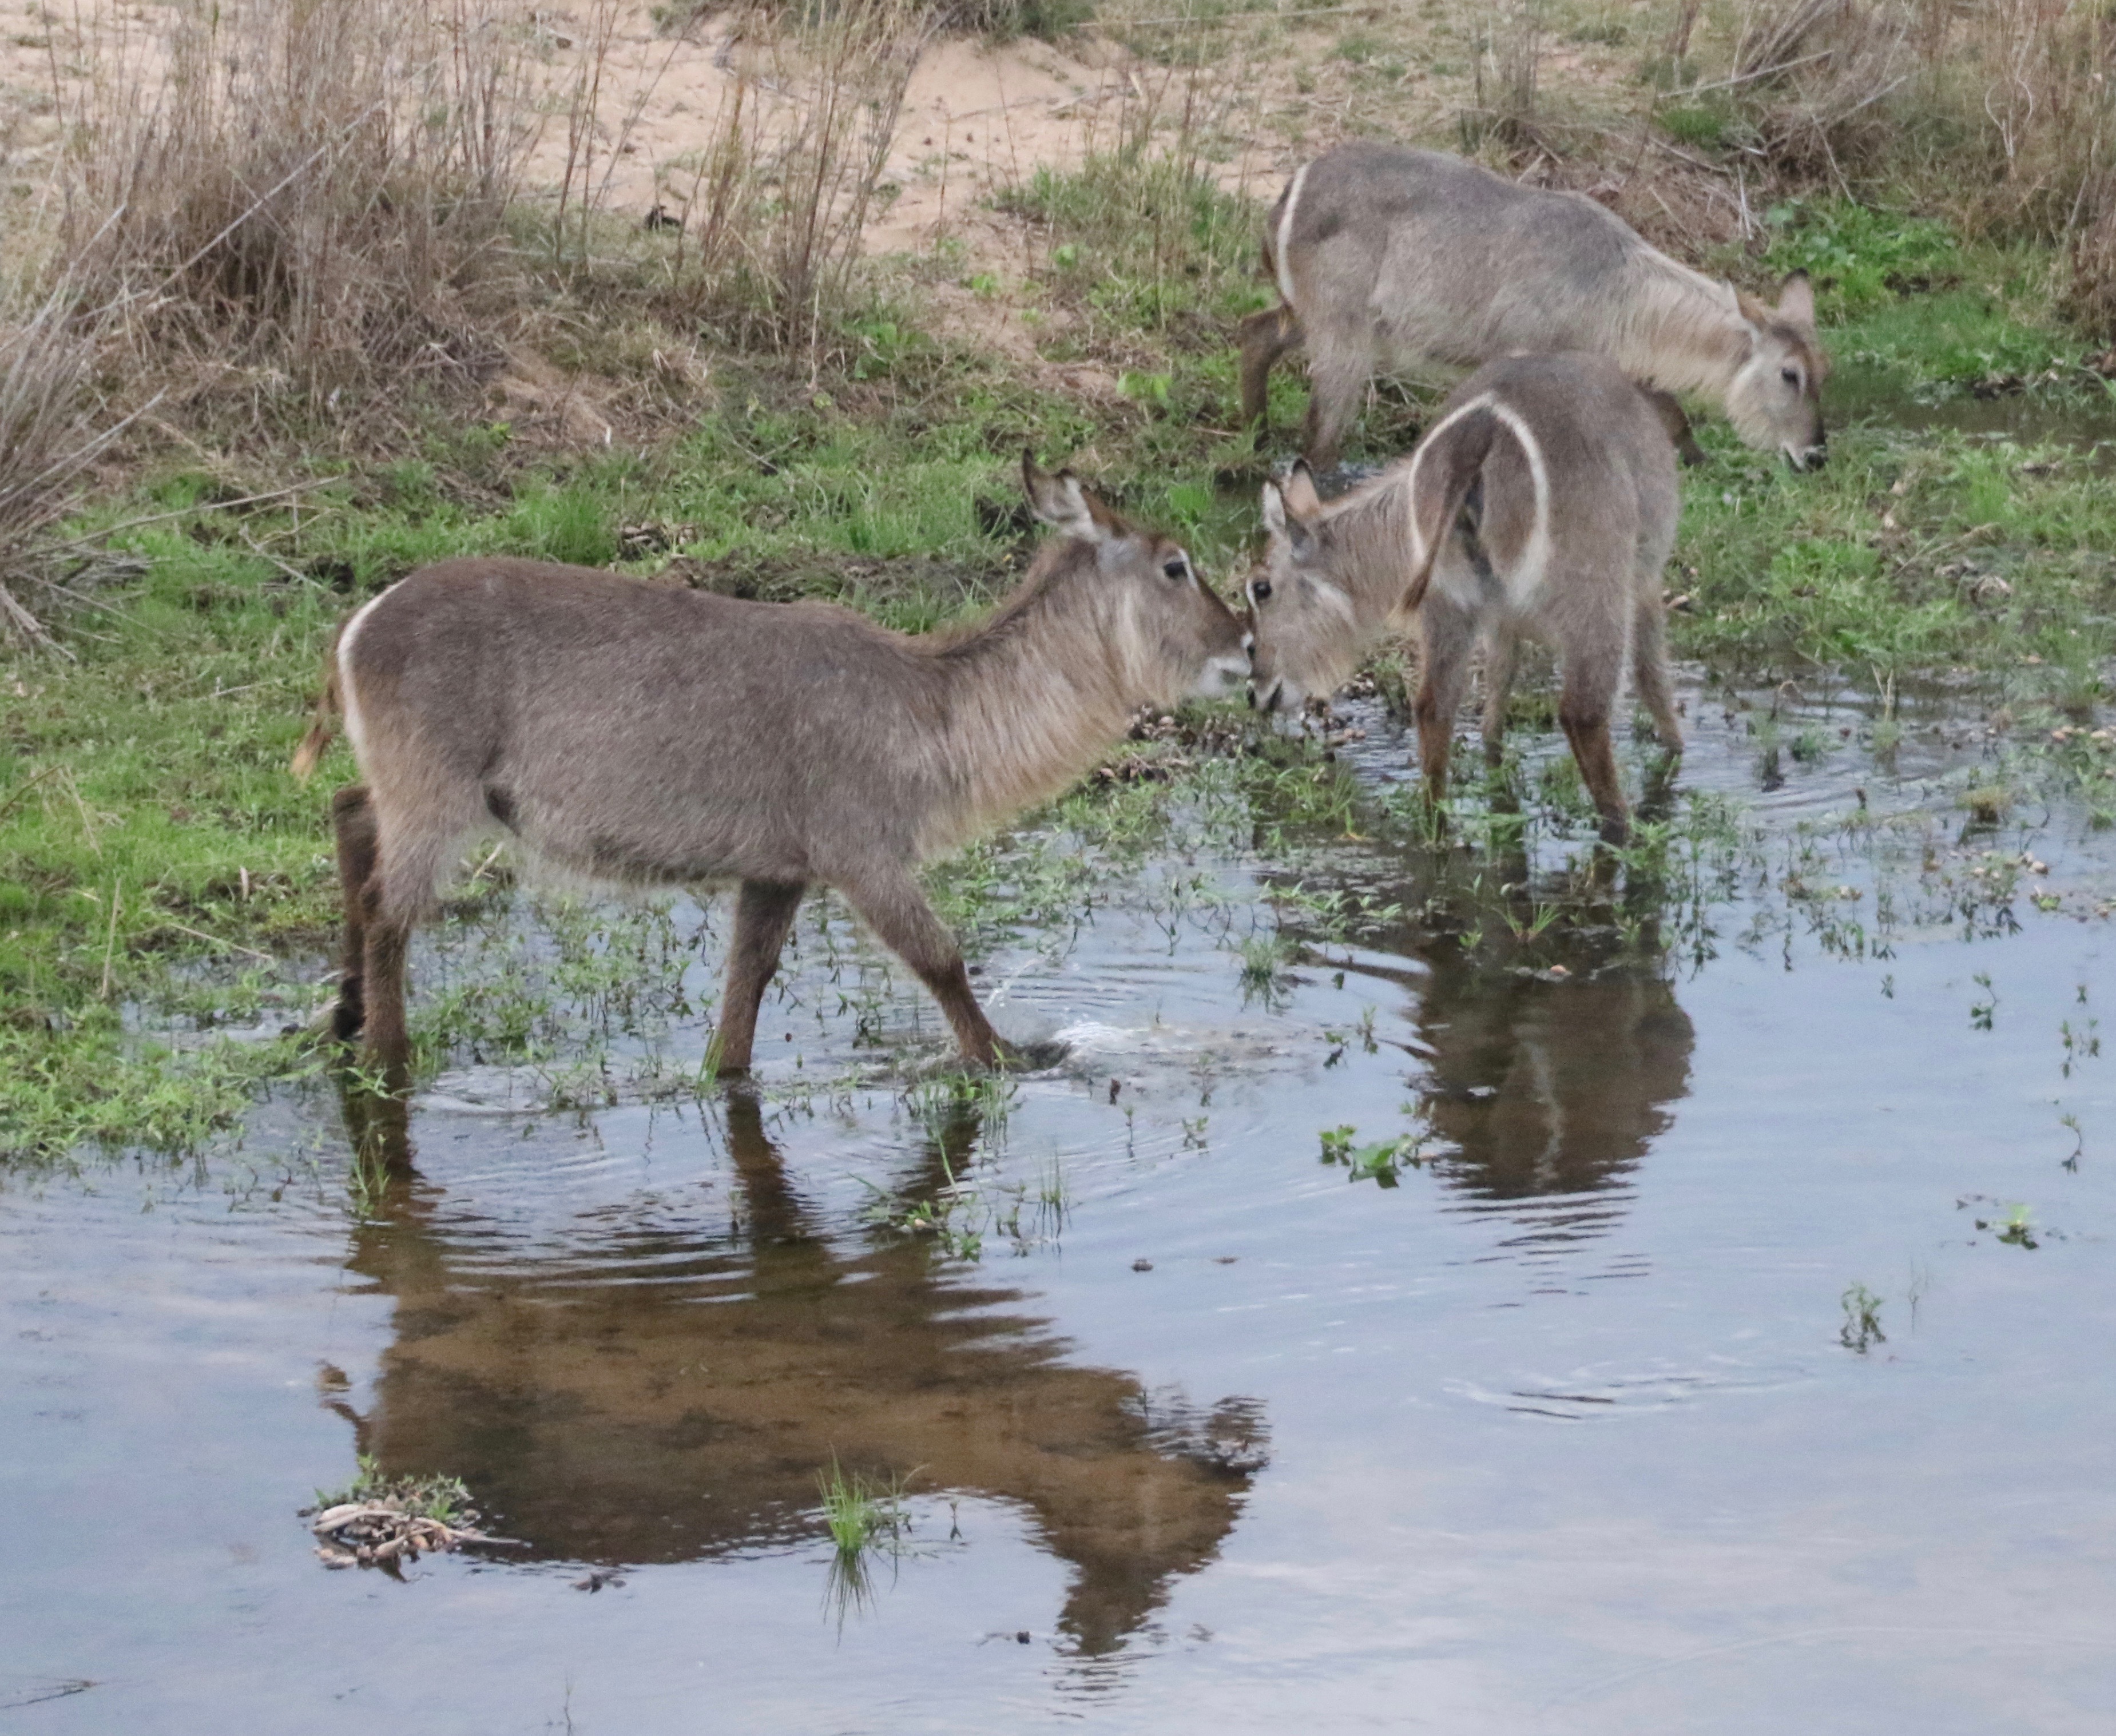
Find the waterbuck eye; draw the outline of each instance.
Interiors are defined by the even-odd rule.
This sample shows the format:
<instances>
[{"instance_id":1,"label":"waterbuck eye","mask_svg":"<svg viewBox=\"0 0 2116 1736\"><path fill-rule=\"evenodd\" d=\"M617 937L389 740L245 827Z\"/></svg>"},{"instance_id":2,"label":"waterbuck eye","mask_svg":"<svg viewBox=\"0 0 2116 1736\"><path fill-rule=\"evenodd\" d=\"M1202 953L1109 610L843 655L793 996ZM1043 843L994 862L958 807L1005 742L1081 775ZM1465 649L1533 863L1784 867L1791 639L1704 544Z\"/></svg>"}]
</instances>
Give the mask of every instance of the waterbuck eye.
<instances>
[{"instance_id":1,"label":"waterbuck eye","mask_svg":"<svg viewBox=\"0 0 2116 1736\"><path fill-rule=\"evenodd\" d=\"M1172 580L1182 580L1190 576L1190 567L1186 556L1179 553L1164 563L1162 569L1165 576Z\"/></svg>"},{"instance_id":2,"label":"waterbuck eye","mask_svg":"<svg viewBox=\"0 0 2116 1736\"><path fill-rule=\"evenodd\" d=\"M1272 586L1268 579L1258 579L1251 585L1251 599L1257 603L1262 603L1268 599L1272 592Z\"/></svg>"},{"instance_id":3,"label":"waterbuck eye","mask_svg":"<svg viewBox=\"0 0 2116 1736\"><path fill-rule=\"evenodd\" d=\"M1801 385L1801 375L1797 369L1789 366L1781 369L1781 379L1787 384L1797 388Z\"/></svg>"}]
</instances>

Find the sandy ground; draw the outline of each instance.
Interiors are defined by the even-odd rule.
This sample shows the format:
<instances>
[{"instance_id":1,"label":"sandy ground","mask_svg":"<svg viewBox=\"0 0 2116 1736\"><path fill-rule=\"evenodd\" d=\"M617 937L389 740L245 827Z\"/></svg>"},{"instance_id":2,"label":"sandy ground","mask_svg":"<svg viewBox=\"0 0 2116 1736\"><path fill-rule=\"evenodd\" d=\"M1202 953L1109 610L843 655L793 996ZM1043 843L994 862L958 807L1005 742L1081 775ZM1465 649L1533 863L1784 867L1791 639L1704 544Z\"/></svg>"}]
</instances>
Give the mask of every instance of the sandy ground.
<instances>
[{"instance_id":1,"label":"sandy ground","mask_svg":"<svg viewBox=\"0 0 2116 1736\"><path fill-rule=\"evenodd\" d=\"M955 36L927 42L910 75L864 241L869 253L919 261L919 292L936 322L1042 373L1016 290L1037 266L1045 239L996 208L995 194L1045 168L1065 169L1125 139L1184 131L1226 187L1268 201L1296 163L1350 134L1448 141L1456 112L1470 99L1477 57L1492 15L1486 0L1378 0L1366 6L1277 0L1277 9L1194 23L1179 18L1193 0L1102 0L1096 23L1057 45L1026 38L1002 46ZM525 179L540 196L588 197L613 219L643 223L656 208L682 216L697 172L734 115L767 144L816 89L812 70L796 63L785 43L745 34L739 12L703 12L676 34L659 29L646 0L591 0L559 7L531 0L467 0L515 49L524 94L516 109L535 135L525 156ZM126 67L139 101L150 100L168 64L167 32L181 8L163 0L0 0L0 248L20 245L48 204L64 120L92 85ZM1564 0L1603 35L1629 30L1628 47L1548 34L1541 63L1542 88L1552 94L1628 80L1654 15L1645 0ZM1093 397L1115 383L1077 367L1051 382ZM591 416L581 438L608 438L608 425ZM549 396L522 374L525 403Z\"/></svg>"},{"instance_id":2,"label":"sandy ground","mask_svg":"<svg viewBox=\"0 0 2116 1736\"><path fill-rule=\"evenodd\" d=\"M1429 135L1464 95L1479 7L1470 0L1320 7L1281 0L1281 8L1198 26L1155 24L1155 15L1180 13L1188 0L1112 0L1091 26L1058 46L1026 38L1000 47L964 38L939 38L927 46L911 78L884 179L894 192L871 224L870 250L916 253L945 235L978 247L979 209L991 192L1043 167L1070 167L1153 108L1166 130L1185 106L1214 137L1214 155L1225 184L1260 191L1302 155L1353 131ZM569 172L612 214L643 217L656 204L678 207L689 168L713 144L740 80L774 103L800 99L800 80L766 44L744 39L738 12L705 12L678 34L664 34L645 0L600 0L558 8L531 0L485 0L485 8L519 45L538 136L527 158L531 183L554 191ZM119 59L147 69L140 85L150 98L178 4L97 0L0 0L0 171L16 204L34 200L57 150L62 109ZM1580 53L1556 48L1544 59L1548 77L1572 76ZM570 125L585 79L594 85L591 130Z\"/></svg>"}]
</instances>

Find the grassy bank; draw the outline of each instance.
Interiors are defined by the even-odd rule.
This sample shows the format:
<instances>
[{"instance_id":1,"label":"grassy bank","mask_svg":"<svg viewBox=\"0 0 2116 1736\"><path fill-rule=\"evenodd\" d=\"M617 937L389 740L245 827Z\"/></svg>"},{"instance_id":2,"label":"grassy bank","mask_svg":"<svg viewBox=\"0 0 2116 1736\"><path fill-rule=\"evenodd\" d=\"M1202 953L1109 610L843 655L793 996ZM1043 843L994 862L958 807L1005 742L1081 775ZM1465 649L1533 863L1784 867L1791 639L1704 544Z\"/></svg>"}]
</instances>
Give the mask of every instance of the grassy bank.
<instances>
[{"instance_id":1,"label":"grassy bank","mask_svg":"<svg viewBox=\"0 0 2116 1736\"><path fill-rule=\"evenodd\" d=\"M1021 241L1005 278L949 249L856 270L842 234L831 243L826 298L780 253L768 284L695 226L679 238L550 217L520 195L514 167L466 246L508 234L553 261L532 278L479 278L481 292L526 295L510 315L607 406L653 397L600 450L555 447L448 379L427 392L354 372L326 323L304 324L315 353L283 347L294 326L244 326L246 365L162 413L191 419L108 475L95 502L43 537L39 600L62 648L0 650L0 1154L48 1162L94 1143L185 1149L237 1118L259 1082L318 1070L296 1031L322 999L336 901L323 792L351 773L343 746L310 788L285 769L334 625L356 604L427 559L483 551L587 563L769 599L827 595L915 631L979 608L1007 587L1032 546L1012 476L1020 449L1078 462L1140 518L1175 530L1230 591L1254 533L1258 461L1237 429L1230 324L1267 296L1253 272L1258 209L1212 171L1212 138L1184 120L1065 170L1034 170L993 204ZM1798 477L1705 424L1712 462L1690 473L1672 591L1676 650L1732 682L1840 676L1874 696L1884 731L1893 696L1942 685L1992 731L2002 796L2063 790L2100 822L2116 819L2116 741L2105 724L2116 636L2116 516L2094 438L2116 421L2094 326L2075 324L2082 267L2054 234L1920 195L1902 156L1872 146L1862 204L1795 177L1703 260L1754 287L1797 265L1815 273L1835 368L1830 467ZM1283 840L1306 824L1416 834L1410 819L1363 811L1321 751L1216 730L1238 769L1159 741L1132 745L1180 788L1203 779ZM943 874L951 917L982 943L1089 896L1056 867L1024 879L983 852ZM1668 135L1699 163L1734 163L1792 86L1760 76ZM518 1008L464 996L430 1001L421 1031L430 1068L472 1041L559 1043ZM1071 797L1066 828L1102 842L1149 838L1157 789L1116 775ZM1435 399L1428 388L1380 382L1350 456L1378 460L1404 449ZM932 292L996 304L1025 345L982 344L929 310ZM1497 154L1534 149L1551 111L1489 108L1474 142ZM195 223L219 223L170 186L154 246L186 258ZM1297 369L1279 370L1272 390L1281 442L1304 402ZM748 200L773 199L755 159L726 158ZM383 407L318 429L340 391ZM446 159L420 223L456 212ZM225 334L202 324L177 347L195 363ZM214 317L247 317L220 278ZM248 133L224 128L213 149L240 156ZM1567 798L1556 785L1539 795L1562 829Z\"/></svg>"}]
</instances>

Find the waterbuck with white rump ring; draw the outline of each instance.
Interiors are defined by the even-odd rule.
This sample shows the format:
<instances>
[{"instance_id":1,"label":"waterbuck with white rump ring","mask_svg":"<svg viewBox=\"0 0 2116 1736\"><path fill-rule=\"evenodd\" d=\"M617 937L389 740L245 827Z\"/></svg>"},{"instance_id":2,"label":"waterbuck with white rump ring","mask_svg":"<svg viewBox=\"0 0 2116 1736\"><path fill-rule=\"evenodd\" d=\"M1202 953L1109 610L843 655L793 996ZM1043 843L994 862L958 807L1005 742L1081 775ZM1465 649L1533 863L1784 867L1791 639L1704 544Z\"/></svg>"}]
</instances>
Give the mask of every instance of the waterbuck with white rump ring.
<instances>
[{"instance_id":1,"label":"waterbuck with white rump ring","mask_svg":"<svg viewBox=\"0 0 2116 1736\"><path fill-rule=\"evenodd\" d=\"M365 1029L367 1054L394 1091L409 1073L403 994L409 935L433 907L436 883L473 834L500 829L562 870L632 886L740 884L716 1045L723 1072L749 1068L759 1004L807 888L833 886L938 999L967 1062L993 1064L1001 1045L971 990L960 952L918 886L918 866L1064 788L1122 733L1138 707L1231 691L1248 673L1244 626L1171 539L1130 526L1065 473L1046 475L1024 457L1024 482L1034 514L1056 529L1017 590L984 617L957 629L907 636L835 604L749 602L586 569L496 558L451 560L412 574L352 616L338 636L318 716L294 763L312 769L340 710L364 779L333 798L345 914L345 953L334 1029L343 1040Z\"/></svg>"},{"instance_id":2,"label":"waterbuck with white rump ring","mask_svg":"<svg viewBox=\"0 0 2116 1736\"><path fill-rule=\"evenodd\" d=\"M1312 393L1302 451L1319 471L1333 466L1368 379L1388 367L1471 369L1511 353L1582 351L1606 356L1634 381L1665 394L1695 392L1719 404L1745 443L1782 452L1794 470L1817 468L1827 453L1819 392L1828 366L1816 335L1812 294L1804 273L1786 278L1773 308L1686 267L1649 246L1617 215L1581 195L1522 186L1457 156L1365 141L1346 144L1298 169L1267 217L1262 250L1281 301L1242 322L1240 356L1244 425L1263 430L1269 370L1287 350L1305 346ZM1686 426L1672 397L1661 396L1654 404L1676 437L1686 439Z\"/></svg>"},{"instance_id":3,"label":"waterbuck with white rump ring","mask_svg":"<svg viewBox=\"0 0 2116 1736\"><path fill-rule=\"evenodd\" d=\"M1306 697L1334 692L1376 640L1419 620L1423 681L1414 705L1423 768L1431 797L1444 798L1453 726L1478 637L1487 641L1484 730L1488 755L1499 753L1518 640L1534 636L1557 651L1562 682L1557 714L1609 841L1626 837L1629 819L1612 751L1609 723L1628 669L1668 750L1682 746L1666 659L1661 572L1673 543L1680 504L1674 451L1657 409L1611 362L1595 356L1511 357L1481 370L1460 388L1414 452L1342 498L1322 503L1304 466L1296 466L1285 489L1267 482L1262 498L1268 545L1248 586L1254 635L1253 701L1265 710L1298 710Z\"/></svg>"}]
</instances>

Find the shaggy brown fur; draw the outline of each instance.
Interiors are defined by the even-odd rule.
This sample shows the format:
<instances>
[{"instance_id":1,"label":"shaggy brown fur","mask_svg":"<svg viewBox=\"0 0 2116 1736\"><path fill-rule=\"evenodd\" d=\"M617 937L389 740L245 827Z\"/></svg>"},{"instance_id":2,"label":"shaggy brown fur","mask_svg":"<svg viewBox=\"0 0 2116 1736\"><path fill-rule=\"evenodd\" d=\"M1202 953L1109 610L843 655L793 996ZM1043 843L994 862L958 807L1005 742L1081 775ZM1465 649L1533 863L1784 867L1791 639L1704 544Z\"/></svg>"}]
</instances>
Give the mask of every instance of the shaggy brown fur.
<instances>
[{"instance_id":1,"label":"shaggy brown fur","mask_svg":"<svg viewBox=\"0 0 2116 1736\"><path fill-rule=\"evenodd\" d=\"M340 707L365 779L333 799L347 921L338 1032L359 1031L394 1089L406 1078L405 950L441 875L472 834L497 826L557 866L599 879L649 885L741 883L718 1040L724 1069L748 1068L759 1003L806 889L833 885L941 1001L967 1059L992 1063L997 1040L969 988L961 956L917 884L918 865L1063 787L1122 732L1139 705L1227 690L1247 673L1242 625L1169 539L1130 526L1063 473L1050 477L1024 462L1024 484L1037 515L1058 529L1016 592L982 621L952 632L907 637L834 604L758 603L651 586L607 572L504 559L454 560L416 572L355 614L339 635L324 704ZM313 725L297 762L312 765L329 734L327 715Z\"/></svg>"},{"instance_id":2,"label":"shaggy brown fur","mask_svg":"<svg viewBox=\"0 0 2116 1736\"><path fill-rule=\"evenodd\" d=\"M1471 368L1511 353L1578 350L1608 356L1631 379L1670 392L1697 392L1722 404L1741 439L1755 448L1780 450L1796 470L1820 464L1825 448L1819 393L1826 370L1806 276L1788 277L1773 309L1655 250L1615 214L1581 195L1521 186L1453 155L1358 140L1299 168L1266 219L1263 251L1281 303L1243 323L1240 366L1244 422L1262 428L1270 367L1295 345L1307 349L1312 391L1303 451L1318 469L1332 465L1368 377L1385 366Z\"/></svg>"},{"instance_id":3,"label":"shaggy brown fur","mask_svg":"<svg viewBox=\"0 0 2116 1736\"><path fill-rule=\"evenodd\" d=\"M1679 503L1673 450L1658 411L1610 361L1579 354L1511 358L1484 369L1463 384L1419 448L1368 484L1324 506L1300 471L1286 493L1267 484L1263 505L1271 542L1249 588L1254 635L1253 693L1263 709L1297 708L1304 696L1335 691L1374 638L1418 617L1423 639L1423 681L1416 704L1422 761L1433 797L1444 797L1452 727L1477 638L1487 638L1486 747L1495 755L1501 742L1516 641L1525 634L1552 644L1562 668L1559 718L1610 839L1622 838L1629 822L1609 735L1610 716L1628 669L1668 749L1681 746L1666 664L1660 573L1672 544Z\"/></svg>"}]
</instances>

